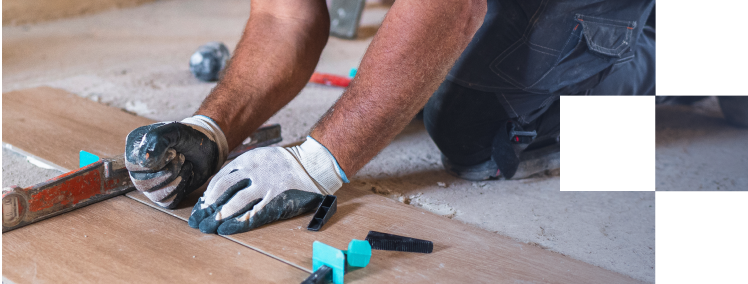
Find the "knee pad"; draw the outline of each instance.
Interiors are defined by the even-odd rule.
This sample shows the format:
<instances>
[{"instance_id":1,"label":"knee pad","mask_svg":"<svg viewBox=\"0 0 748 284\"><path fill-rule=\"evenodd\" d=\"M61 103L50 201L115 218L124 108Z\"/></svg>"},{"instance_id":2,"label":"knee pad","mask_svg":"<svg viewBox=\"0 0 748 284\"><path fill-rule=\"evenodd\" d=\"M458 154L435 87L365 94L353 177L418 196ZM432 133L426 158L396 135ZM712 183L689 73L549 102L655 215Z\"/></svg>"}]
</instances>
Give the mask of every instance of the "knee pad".
<instances>
[{"instance_id":1,"label":"knee pad","mask_svg":"<svg viewBox=\"0 0 748 284\"><path fill-rule=\"evenodd\" d=\"M512 178L516 172L520 162L520 154L527 148L537 135L537 131L526 131L517 123L511 120L502 125L495 137L493 143L491 158L498 167L498 174L507 179Z\"/></svg>"}]
</instances>

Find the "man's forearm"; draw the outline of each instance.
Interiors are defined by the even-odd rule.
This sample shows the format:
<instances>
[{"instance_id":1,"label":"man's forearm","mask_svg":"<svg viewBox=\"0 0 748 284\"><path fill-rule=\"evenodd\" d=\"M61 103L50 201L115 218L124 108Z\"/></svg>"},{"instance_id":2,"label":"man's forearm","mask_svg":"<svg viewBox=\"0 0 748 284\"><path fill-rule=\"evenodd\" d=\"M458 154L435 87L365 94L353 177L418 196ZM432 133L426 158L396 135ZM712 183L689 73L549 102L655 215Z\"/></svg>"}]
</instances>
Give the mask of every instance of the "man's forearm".
<instances>
[{"instance_id":1,"label":"man's forearm","mask_svg":"<svg viewBox=\"0 0 748 284\"><path fill-rule=\"evenodd\" d=\"M260 1L256 0L251 2L251 12L243 35L226 70L223 78L204 101L196 113L211 117L221 127L228 141L229 150L237 146L264 122L296 96L304 86L313 72L328 38L329 30L329 17L324 1L317 0L309 1Z\"/></svg>"},{"instance_id":2,"label":"man's forearm","mask_svg":"<svg viewBox=\"0 0 748 284\"><path fill-rule=\"evenodd\" d=\"M348 176L352 176L389 143L425 104L430 96L444 79L448 71L466 47L482 23L486 8L485 0L473 1L421 1L397 0L390 10L363 58L358 72L350 87L317 124L310 135L328 148Z\"/></svg>"}]
</instances>

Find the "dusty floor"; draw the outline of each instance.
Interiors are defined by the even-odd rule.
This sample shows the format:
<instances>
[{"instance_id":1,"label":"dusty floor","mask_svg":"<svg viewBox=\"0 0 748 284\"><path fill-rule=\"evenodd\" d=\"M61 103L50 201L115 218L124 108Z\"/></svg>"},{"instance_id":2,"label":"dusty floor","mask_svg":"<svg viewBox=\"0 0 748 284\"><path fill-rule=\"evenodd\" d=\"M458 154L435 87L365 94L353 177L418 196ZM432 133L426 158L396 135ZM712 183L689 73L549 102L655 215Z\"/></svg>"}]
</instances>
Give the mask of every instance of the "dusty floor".
<instances>
[{"instance_id":1,"label":"dusty floor","mask_svg":"<svg viewBox=\"0 0 748 284\"><path fill-rule=\"evenodd\" d=\"M748 170L748 129L737 128L728 124L724 118L716 97L710 97L691 106L675 105L658 105L656 111L656 190L675 190L679 191L694 190L717 191L748 190Z\"/></svg>"},{"instance_id":2,"label":"dusty floor","mask_svg":"<svg viewBox=\"0 0 748 284\"><path fill-rule=\"evenodd\" d=\"M248 16L249 6L247 1L193 1L160 1L133 8L47 23L3 28L3 92L42 85L52 86L157 120L179 120L193 113L214 85L194 79L188 69L188 57L200 45L210 41L223 41L233 50ZM496 181L475 183L454 178L443 172L437 148L429 138L421 122L412 122L396 140L352 179L352 184L475 226L529 243L648 282L654 282L655 250L655 212L654 192L559 192L559 176L548 176L516 181ZM292 141L305 135L316 120L342 93L342 89L309 84L294 101L269 120L282 124L284 141ZM386 11L386 6L369 5L364 13L360 38L352 41L330 38L317 68L321 72L344 74L357 65ZM23 156L3 150L3 186L14 184L26 186L54 175L54 171L40 169L30 165Z\"/></svg>"}]
</instances>

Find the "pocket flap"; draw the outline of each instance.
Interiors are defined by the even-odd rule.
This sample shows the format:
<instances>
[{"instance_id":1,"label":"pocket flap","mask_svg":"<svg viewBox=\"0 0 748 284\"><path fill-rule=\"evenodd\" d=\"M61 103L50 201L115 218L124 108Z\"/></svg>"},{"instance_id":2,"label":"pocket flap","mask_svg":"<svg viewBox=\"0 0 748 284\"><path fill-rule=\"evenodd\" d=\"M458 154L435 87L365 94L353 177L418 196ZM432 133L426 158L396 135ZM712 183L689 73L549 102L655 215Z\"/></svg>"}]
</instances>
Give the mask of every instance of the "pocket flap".
<instances>
[{"instance_id":1,"label":"pocket flap","mask_svg":"<svg viewBox=\"0 0 748 284\"><path fill-rule=\"evenodd\" d=\"M615 20L581 15L577 14L576 19L582 26L585 39L590 50L605 55L621 58L624 53L630 50L632 32L636 25L636 21L629 21Z\"/></svg>"}]
</instances>

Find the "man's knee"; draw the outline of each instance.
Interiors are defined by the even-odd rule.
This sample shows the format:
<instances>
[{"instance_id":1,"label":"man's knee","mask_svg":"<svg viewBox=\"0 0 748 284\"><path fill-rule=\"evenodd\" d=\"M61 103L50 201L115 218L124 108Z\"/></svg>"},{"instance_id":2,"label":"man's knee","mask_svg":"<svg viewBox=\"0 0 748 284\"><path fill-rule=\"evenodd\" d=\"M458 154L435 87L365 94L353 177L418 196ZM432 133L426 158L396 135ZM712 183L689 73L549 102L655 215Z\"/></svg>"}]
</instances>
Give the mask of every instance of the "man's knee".
<instances>
[{"instance_id":1,"label":"man's knee","mask_svg":"<svg viewBox=\"0 0 748 284\"><path fill-rule=\"evenodd\" d=\"M481 162L490 158L493 138L502 123L510 118L499 102L497 97L494 93L484 92L467 88L445 80L430 99L424 109L424 123L429 134L442 153L456 163L463 164L471 164Z\"/></svg>"}]
</instances>

